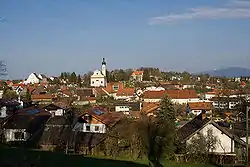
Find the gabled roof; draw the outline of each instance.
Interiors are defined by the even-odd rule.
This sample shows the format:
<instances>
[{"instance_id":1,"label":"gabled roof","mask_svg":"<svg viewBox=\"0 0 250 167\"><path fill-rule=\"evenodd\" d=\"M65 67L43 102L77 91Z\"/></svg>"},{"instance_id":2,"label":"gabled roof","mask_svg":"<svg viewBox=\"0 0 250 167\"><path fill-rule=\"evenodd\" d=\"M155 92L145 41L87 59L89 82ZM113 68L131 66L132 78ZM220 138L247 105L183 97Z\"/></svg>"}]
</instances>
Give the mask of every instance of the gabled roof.
<instances>
[{"instance_id":1,"label":"gabled roof","mask_svg":"<svg viewBox=\"0 0 250 167\"><path fill-rule=\"evenodd\" d=\"M177 135L180 141L182 141L186 140L193 134L198 130L200 129L210 121L211 120L207 118L203 119L202 118L202 114L200 114L193 119L187 123L179 129L178 128Z\"/></svg>"},{"instance_id":2,"label":"gabled roof","mask_svg":"<svg viewBox=\"0 0 250 167\"><path fill-rule=\"evenodd\" d=\"M187 123L179 129L178 128L177 134L179 141L182 142L187 140L191 137L197 132L203 128L208 124L210 123L211 124L221 131L221 132L225 134L232 139L243 145L245 145L245 142L240 139L239 137L232 133L231 133L224 128L220 126L212 120L207 118L202 119L202 114L201 114L197 116L192 120Z\"/></svg>"},{"instance_id":3,"label":"gabled roof","mask_svg":"<svg viewBox=\"0 0 250 167\"><path fill-rule=\"evenodd\" d=\"M99 121L106 125L111 126L117 123L118 121L122 119L124 115L122 114L124 113L116 112L106 112L103 108L97 107L93 107L95 108L90 109L81 116L84 116L86 114L90 115L95 118ZM99 115L98 116L95 112L96 109L100 110L103 114Z\"/></svg>"},{"instance_id":4,"label":"gabled roof","mask_svg":"<svg viewBox=\"0 0 250 167\"><path fill-rule=\"evenodd\" d=\"M110 82L112 83L107 83L107 84L106 88L103 88L106 92L111 93L115 93L120 89L123 89L123 85L122 82ZM118 89L118 90L115 90L114 87L116 87L117 85Z\"/></svg>"}]
</instances>

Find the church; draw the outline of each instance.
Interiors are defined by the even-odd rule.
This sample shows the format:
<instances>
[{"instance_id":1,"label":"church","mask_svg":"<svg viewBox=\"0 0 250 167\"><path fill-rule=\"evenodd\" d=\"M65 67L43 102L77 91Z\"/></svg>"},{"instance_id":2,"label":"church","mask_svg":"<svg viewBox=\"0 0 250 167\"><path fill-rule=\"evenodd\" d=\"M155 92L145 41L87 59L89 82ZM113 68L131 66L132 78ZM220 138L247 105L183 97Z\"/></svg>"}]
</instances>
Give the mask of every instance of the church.
<instances>
[{"instance_id":1,"label":"church","mask_svg":"<svg viewBox=\"0 0 250 167\"><path fill-rule=\"evenodd\" d=\"M107 71L105 58L103 58L102 64L101 71L99 70L95 70L93 74L90 79L90 86L95 87L106 87L107 82L106 73Z\"/></svg>"}]
</instances>

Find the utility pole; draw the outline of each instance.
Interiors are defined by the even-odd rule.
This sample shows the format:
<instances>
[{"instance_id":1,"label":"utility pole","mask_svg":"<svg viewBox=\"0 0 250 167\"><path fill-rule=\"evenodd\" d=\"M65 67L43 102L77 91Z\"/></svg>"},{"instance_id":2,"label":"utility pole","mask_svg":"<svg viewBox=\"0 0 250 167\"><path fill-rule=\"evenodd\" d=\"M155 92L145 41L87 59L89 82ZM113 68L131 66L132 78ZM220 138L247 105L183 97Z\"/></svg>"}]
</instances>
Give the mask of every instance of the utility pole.
<instances>
[{"instance_id":1,"label":"utility pole","mask_svg":"<svg viewBox=\"0 0 250 167\"><path fill-rule=\"evenodd\" d=\"M248 143L249 145L248 141L249 131L248 133L249 119L249 112L250 108L248 105L246 108L246 166L248 166L248 161L249 159L248 152L249 154Z\"/></svg>"}]
</instances>

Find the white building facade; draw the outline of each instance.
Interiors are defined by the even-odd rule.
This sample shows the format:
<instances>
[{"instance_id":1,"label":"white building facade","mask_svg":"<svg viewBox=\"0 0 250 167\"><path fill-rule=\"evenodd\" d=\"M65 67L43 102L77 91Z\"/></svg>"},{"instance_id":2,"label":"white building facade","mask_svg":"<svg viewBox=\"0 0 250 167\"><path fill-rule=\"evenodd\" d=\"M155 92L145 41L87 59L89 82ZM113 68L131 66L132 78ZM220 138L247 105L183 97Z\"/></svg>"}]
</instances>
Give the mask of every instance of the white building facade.
<instances>
[{"instance_id":1,"label":"white building facade","mask_svg":"<svg viewBox=\"0 0 250 167\"><path fill-rule=\"evenodd\" d=\"M91 76L90 83L91 81L90 85L93 87L106 87L107 83L106 74L106 69L107 71L105 59L103 57L102 68L101 66L102 70L102 71L97 70L93 72L95 73Z\"/></svg>"}]
</instances>

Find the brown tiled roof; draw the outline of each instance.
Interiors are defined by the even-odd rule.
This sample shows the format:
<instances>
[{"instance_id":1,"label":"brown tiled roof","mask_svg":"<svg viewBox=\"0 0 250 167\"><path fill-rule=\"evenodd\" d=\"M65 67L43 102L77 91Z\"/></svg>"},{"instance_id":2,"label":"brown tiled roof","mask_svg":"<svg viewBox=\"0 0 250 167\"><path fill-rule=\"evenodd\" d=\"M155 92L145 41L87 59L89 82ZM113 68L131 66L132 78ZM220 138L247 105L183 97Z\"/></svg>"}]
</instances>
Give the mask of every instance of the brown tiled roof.
<instances>
[{"instance_id":1,"label":"brown tiled roof","mask_svg":"<svg viewBox=\"0 0 250 167\"><path fill-rule=\"evenodd\" d=\"M188 102L188 106L189 104L190 109L195 110L211 110L212 108L212 102Z\"/></svg>"},{"instance_id":2,"label":"brown tiled roof","mask_svg":"<svg viewBox=\"0 0 250 167\"><path fill-rule=\"evenodd\" d=\"M133 88L121 88L123 89L119 89L117 92L116 96L133 96L135 91L135 89Z\"/></svg>"},{"instance_id":3,"label":"brown tiled roof","mask_svg":"<svg viewBox=\"0 0 250 167\"><path fill-rule=\"evenodd\" d=\"M143 103L142 112L145 112L143 113L147 114L154 111L159 108L159 103Z\"/></svg>"},{"instance_id":4,"label":"brown tiled roof","mask_svg":"<svg viewBox=\"0 0 250 167\"><path fill-rule=\"evenodd\" d=\"M144 92L143 96L144 98L153 99L161 99L166 94L167 94L169 98L174 99L185 99L194 98L198 98L198 96L196 92L194 91L196 90L165 90L161 91L148 91Z\"/></svg>"},{"instance_id":5,"label":"brown tiled roof","mask_svg":"<svg viewBox=\"0 0 250 167\"><path fill-rule=\"evenodd\" d=\"M31 98L33 100L46 99L51 99L55 98L55 96L51 94L38 94L36 95L32 95Z\"/></svg>"},{"instance_id":6,"label":"brown tiled roof","mask_svg":"<svg viewBox=\"0 0 250 167\"><path fill-rule=\"evenodd\" d=\"M107 112L102 108L98 107L96 107L104 113L100 115L95 114L95 112L94 112L96 108L93 108L87 111L86 113L87 113L98 120L105 124L109 126L111 126L118 122L119 121L123 118L124 114L119 112Z\"/></svg>"}]
</instances>

